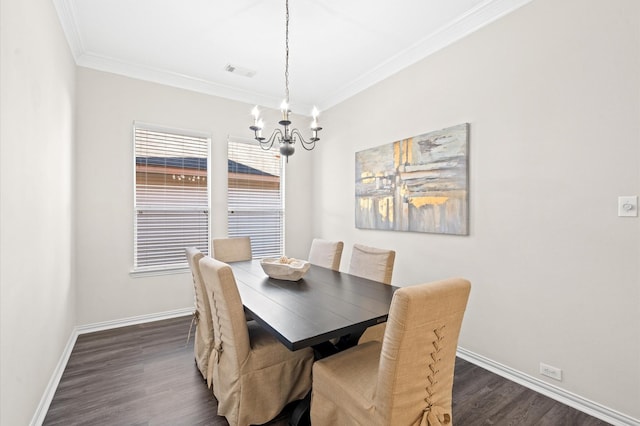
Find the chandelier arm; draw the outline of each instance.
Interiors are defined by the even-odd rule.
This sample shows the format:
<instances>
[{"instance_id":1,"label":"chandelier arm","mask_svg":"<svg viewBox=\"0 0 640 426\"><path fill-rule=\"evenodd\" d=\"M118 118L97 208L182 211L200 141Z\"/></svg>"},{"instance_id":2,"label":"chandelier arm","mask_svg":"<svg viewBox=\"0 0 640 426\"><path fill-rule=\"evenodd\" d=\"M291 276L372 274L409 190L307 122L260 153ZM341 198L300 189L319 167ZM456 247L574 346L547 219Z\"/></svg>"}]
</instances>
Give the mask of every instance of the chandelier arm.
<instances>
[{"instance_id":1,"label":"chandelier arm","mask_svg":"<svg viewBox=\"0 0 640 426\"><path fill-rule=\"evenodd\" d=\"M310 151L314 149L315 147L316 141L320 139L319 138L313 137L308 141L304 139L303 135L301 133L298 129L294 128L291 132L292 137L296 137L300 140L302 147L306 150Z\"/></svg>"},{"instance_id":2,"label":"chandelier arm","mask_svg":"<svg viewBox=\"0 0 640 426\"><path fill-rule=\"evenodd\" d=\"M269 150L272 148L275 141L278 140L282 139L282 131L276 127L269 138L265 140L265 138L256 136L255 139L259 142L260 146L263 150Z\"/></svg>"}]
</instances>

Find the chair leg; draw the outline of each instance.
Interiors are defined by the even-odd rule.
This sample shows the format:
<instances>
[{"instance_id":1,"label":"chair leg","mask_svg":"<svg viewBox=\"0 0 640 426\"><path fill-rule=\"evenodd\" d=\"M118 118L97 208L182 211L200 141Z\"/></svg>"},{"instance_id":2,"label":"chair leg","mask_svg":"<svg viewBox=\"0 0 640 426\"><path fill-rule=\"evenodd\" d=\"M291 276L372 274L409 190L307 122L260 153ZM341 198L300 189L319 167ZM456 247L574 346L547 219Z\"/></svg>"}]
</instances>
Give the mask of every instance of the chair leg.
<instances>
[{"instance_id":1,"label":"chair leg","mask_svg":"<svg viewBox=\"0 0 640 426\"><path fill-rule=\"evenodd\" d=\"M299 401L293 411L289 421L289 426L310 426L310 411L311 391L309 391L303 400Z\"/></svg>"}]
</instances>

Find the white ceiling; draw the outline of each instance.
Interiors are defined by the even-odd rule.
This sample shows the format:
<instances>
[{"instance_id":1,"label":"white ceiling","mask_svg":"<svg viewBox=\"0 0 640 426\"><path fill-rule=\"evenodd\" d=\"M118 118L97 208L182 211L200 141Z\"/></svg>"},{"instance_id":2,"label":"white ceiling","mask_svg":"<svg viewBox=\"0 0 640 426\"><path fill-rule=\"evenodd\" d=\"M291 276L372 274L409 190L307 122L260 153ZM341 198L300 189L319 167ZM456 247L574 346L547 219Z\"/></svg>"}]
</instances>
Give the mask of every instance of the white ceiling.
<instances>
[{"instance_id":1,"label":"white ceiling","mask_svg":"<svg viewBox=\"0 0 640 426\"><path fill-rule=\"evenodd\" d=\"M284 97L285 35L285 0L53 0L73 54L78 65L265 106L277 108ZM525 4L532 0L290 0L290 99L293 112L308 114L314 104L322 111L332 106ZM227 64L256 71L252 78L224 71Z\"/></svg>"}]
</instances>

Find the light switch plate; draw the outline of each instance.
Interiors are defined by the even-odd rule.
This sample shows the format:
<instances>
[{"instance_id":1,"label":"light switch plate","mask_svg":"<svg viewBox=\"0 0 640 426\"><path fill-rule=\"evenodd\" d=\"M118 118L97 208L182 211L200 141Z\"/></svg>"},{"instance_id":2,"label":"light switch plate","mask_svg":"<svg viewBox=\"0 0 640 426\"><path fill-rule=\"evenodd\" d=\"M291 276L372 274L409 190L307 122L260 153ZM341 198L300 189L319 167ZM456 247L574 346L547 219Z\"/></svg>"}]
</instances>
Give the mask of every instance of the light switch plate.
<instances>
[{"instance_id":1,"label":"light switch plate","mask_svg":"<svg viewBox=\"0 0 640 426\"><path fill-rule=\"evenodd\" d=\"M618 196L618 217L638 217L638 196Z\"/></svg>"}]
</instances>

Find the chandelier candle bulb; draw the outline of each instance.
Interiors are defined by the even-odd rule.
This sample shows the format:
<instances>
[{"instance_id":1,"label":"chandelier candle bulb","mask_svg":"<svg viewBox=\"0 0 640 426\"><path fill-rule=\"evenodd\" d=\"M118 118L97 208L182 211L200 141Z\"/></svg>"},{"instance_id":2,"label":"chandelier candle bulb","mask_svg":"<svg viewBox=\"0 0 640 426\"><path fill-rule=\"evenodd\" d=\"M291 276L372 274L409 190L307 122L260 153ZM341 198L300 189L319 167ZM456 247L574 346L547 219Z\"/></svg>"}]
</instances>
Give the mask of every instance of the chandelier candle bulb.
<instances>
[{"instance_id":1,"label":"chandelier candle bulb","mask_svg":"<svg viewBox=\"0 0 640 426\"><path fill-rule=\"evenodd\" d=\"M283 115L283 120L288 120L288 116L289 110L288 104L286 100L283 100L280 107Z\"/></svg>"},{"instance_id":2,"label":"chandelier candle bulb","mask_svg":"<svg viewBox=\"0 0 640 426\"><path fill-rule=\"evenodd\" d=\"M259 115L259 111L257 106L255 106L252 110L252 112L251 112L254 118L254 125L260 127L262 127L258 125Z\"/></svg>"}]
</instances>

